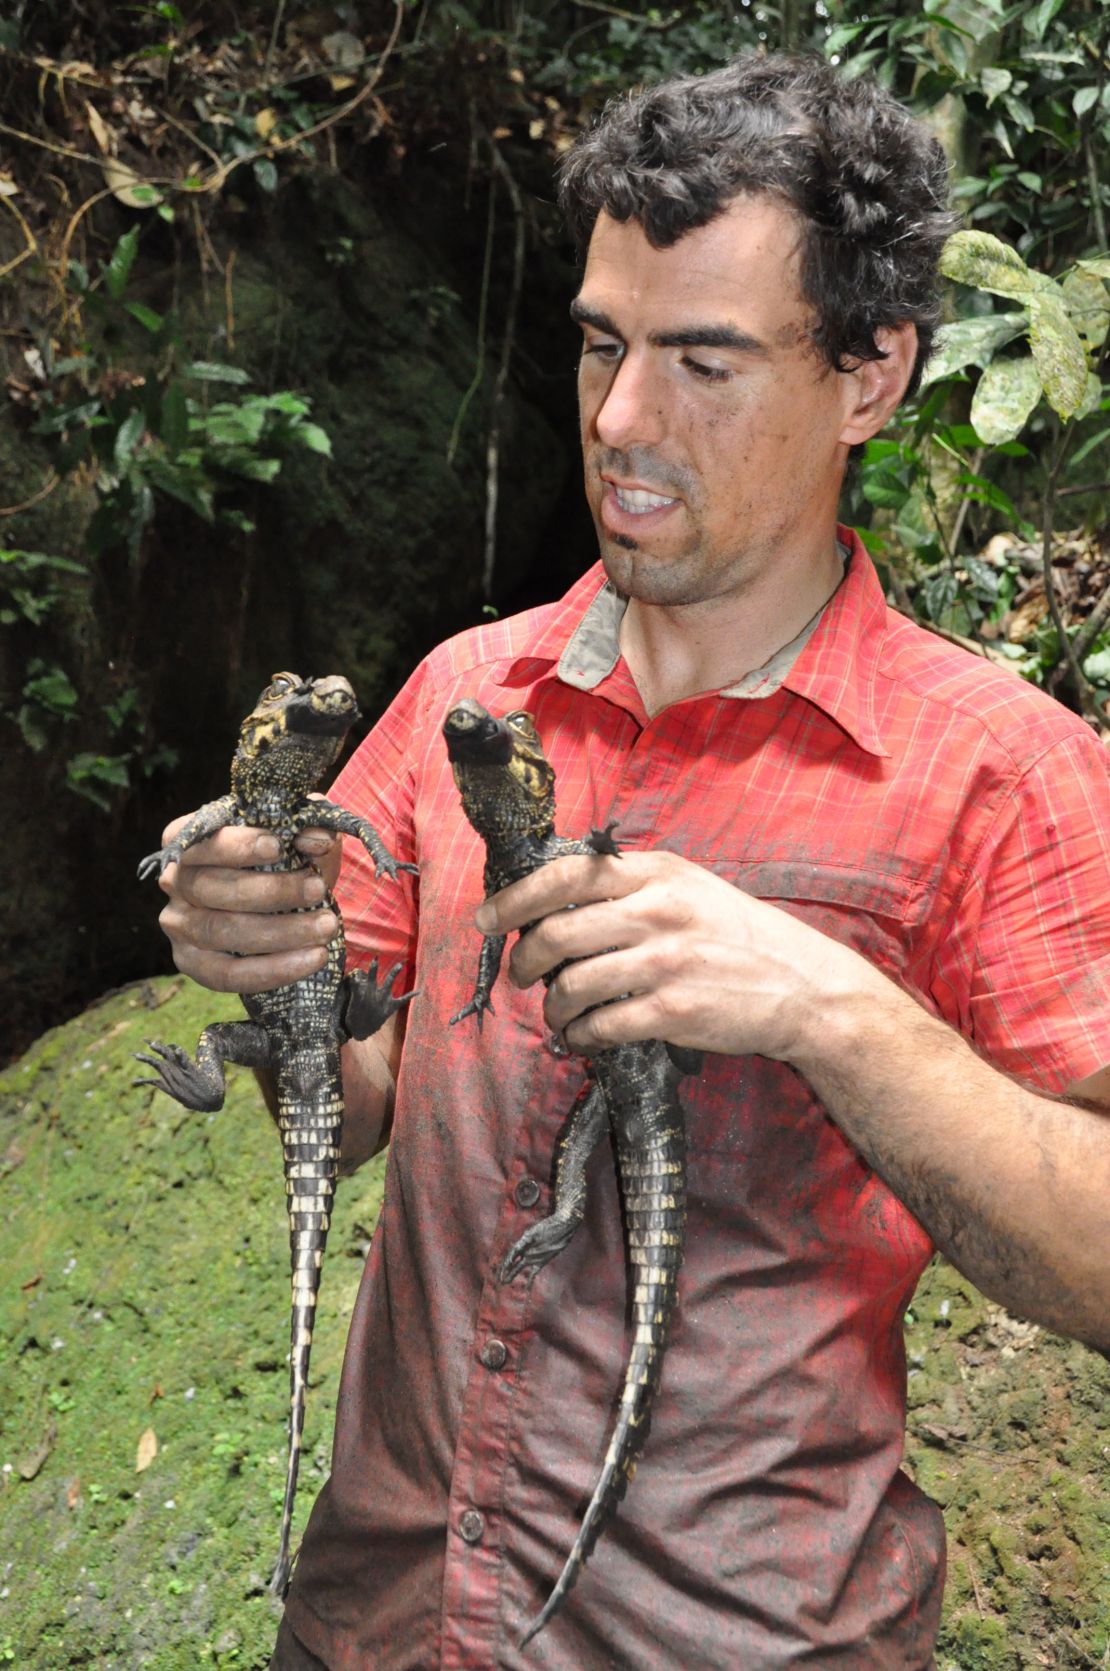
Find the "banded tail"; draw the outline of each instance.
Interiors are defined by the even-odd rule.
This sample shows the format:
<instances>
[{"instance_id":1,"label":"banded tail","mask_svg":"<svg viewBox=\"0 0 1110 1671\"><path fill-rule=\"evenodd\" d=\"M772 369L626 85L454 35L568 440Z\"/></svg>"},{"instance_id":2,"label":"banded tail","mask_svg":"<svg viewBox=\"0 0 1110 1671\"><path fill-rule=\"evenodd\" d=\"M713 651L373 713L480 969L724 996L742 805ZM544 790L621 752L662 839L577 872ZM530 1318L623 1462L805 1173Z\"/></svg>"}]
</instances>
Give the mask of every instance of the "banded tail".
<instances>
[{"instance_id":1,"label":"banded tail","mask_svg":"<svg viewBox=\"0 0 1110 1671\"><path fill-rule=\"evenodd\" d=\"M330 1098L324 1107L307 1113L302 1105L294 1105L280 1099L278 1123L282 1139L290 1231L292 1300L291 1317L289 1445L278 1558L269 1585L270 1593L283 1598L288 1587L291 1566L289 1543L299 1468L313 1330L331 1210L335 1192L343 1105Z\"/></svg>"},{"instance_id":2,"label":"banded tail","mask_svg":"<svg viewBox=\"0 0 1110 1671\"><path fill-rule=\"evenodd\" d=\"M639 1144L627 1144L617 1137L617 1157L627 1222L629 1255L636 1272L633 1299L634 1335L617 1420L600 1475L571 1552L545 1606L521 1638L522 1649L547 1624L570 1591L634 1473L648 1434L652 1401L659 1382L666 1337L677 1294L677 1277L685 1246L686 1200L685 1133L679 1110L671 1122Z\"/></svg>"}]
</instances>

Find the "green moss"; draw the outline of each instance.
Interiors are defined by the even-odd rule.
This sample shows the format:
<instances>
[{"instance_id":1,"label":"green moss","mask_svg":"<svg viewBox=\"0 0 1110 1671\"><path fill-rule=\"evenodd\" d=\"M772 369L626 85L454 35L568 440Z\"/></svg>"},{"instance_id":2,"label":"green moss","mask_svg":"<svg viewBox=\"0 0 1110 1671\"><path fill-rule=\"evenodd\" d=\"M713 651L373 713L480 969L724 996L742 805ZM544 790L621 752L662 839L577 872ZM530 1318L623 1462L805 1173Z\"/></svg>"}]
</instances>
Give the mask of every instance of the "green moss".
<instances>
[{"instance_id":1,"label":"green moss","mask_svg":"<svg viewBox=\"0 0 1110 1671\"><path fill-rule=\"evenodd\" d=\"M205 1022L238 1014L238 1005L168 979L123 992L47 1037L0 1079L0 1266L11 1276L0 1297L0 1588L0 1650L8 1640L19 1664L44 1668L109 1663L171 1671L204 1664L249 1667L266 1664L278 1614L265 1589L277 1546L286 1443L289 1252L276 1136L249 1074L232 1068L226 1107L217 1115L194 1114L129 1081L142 1071L130 1056L151 1035L192 1044ZM330 1238L314 1352L295 1540L326 1472L340 1358L367 1237L380 1203L380 1162L342 1187ZM138 1442L152 1428L159 1448L149 1468L136 1472Z\"/></svg>"}]
</instances>

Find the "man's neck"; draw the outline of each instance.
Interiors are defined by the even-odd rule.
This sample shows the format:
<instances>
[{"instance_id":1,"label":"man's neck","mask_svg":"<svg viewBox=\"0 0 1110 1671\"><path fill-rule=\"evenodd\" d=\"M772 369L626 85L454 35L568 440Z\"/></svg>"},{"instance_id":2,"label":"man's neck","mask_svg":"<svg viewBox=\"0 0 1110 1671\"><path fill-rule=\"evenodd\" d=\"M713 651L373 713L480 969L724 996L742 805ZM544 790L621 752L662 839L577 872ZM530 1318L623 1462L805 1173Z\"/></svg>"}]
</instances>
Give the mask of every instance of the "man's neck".
<instances>
[{"instance_id":1,"label":"man's neck","mask_svg":"<svg viewBox=\"0 0 1110 1671\"><path fill-rule=\"evenodd\" d=\"M832 596L844 573L840 549L834 545L827 559L800 576L772 577L731 594L692 604L663 606L630 599L620 627L619 646L649 715L653 716L678 701L700 693L726 689L765 664L800 633Z\"/></svg>"}]
</instances>

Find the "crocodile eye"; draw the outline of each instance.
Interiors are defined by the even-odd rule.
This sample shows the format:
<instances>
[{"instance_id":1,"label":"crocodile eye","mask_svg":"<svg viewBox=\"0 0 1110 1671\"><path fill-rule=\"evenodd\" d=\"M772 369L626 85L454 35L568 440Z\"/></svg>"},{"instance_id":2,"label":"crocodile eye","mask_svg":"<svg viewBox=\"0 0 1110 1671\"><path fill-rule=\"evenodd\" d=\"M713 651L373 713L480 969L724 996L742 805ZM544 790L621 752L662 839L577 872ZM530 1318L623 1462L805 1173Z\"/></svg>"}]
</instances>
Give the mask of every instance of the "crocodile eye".
<instances>
[{"instance_id":1,"label":"crocodile eye","mask_svg":"<svg viewBox=\"0 0 1110 1671\"><path fill-rule=\"evenodd\" d=\"M506 723L523 734L532 737L536 735L532 717L527 711L518 711L506 716Z\"/></svg>"},{"instance_id":2,"label":"crocodile eye","mask_svg":"<svg viewBox=\"0 0 1110 1671\"><path fill-rule=\"evenodd\" d=\"M275 699L295 688L296 681L291 675L283 673L274 675L269 685L263 695L265 699Z\"/></svg>"}]
</instances>

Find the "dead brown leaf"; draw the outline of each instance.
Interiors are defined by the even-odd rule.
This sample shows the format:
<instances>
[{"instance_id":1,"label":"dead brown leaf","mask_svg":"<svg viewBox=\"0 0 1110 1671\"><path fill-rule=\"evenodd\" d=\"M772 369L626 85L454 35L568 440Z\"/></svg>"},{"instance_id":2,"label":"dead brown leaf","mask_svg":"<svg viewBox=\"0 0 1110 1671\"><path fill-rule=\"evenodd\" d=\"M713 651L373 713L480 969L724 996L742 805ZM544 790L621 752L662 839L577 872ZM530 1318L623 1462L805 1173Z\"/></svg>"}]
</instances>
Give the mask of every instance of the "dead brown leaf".
<instances>
[{"instance_id":1,"label":"dead brown leaf","mask_svg":"<svg viewBox=\"0 0 1110 1671\"><path fill-rule=\"evenodd\" d=\"M155 1432L152 1427L148 1427L141 1435L138 1442L136 1454L135 1471L140 1472L145 1471L155 1459L158 1451L158 1444Z\"/></svg>"},{"instance_id":2,"label":"dead brown leaf","mask_svg":"<svg viewBox=\"0 0 1110 1671\"><path fill-rule=\"evenodd\" d=\"M56 1437L56 1424L51 1419L47 1425L43 1438L36 1447L17 1463L17 1470L21 1478L28 1481L35 1478L54 1448Z\"/></svg>"}]
</instances>

